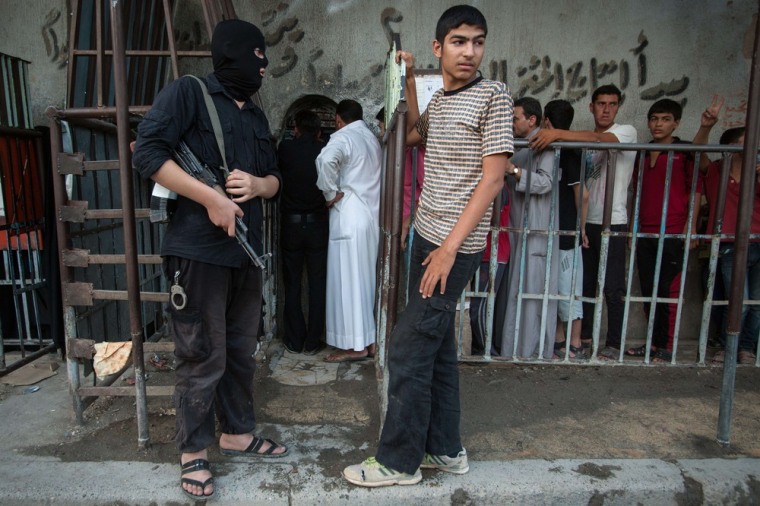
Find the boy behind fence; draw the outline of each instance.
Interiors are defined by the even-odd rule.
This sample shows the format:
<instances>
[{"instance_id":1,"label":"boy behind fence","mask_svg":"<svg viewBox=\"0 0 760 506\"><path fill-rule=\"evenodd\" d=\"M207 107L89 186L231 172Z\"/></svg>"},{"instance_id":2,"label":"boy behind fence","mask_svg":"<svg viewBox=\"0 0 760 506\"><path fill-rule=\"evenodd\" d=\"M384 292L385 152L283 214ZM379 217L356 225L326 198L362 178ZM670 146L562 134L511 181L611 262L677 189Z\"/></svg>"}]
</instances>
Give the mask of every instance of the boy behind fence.
<instances>
[{"instance_id":1,"label":"boy behind fence","mask_svg":"<svg viewBox=\"0 0 760 506\"><path fill-rule=\"evenodd\" d=\"M652 143L662 145L663 151L650 151L645 153L642 166L637 158L634 171L633 182L634 193L638 191L638 180L641 179L639 214L639 233L660 234L668 162L667 144L690 144L673 135L680 122L682 111L681 105L671 99L663 99L653 103L648 112L648 127L652 136ZM665 234L696 233L697 211L688 222L689 204L694 173L694 161L690 153L674 151L669 179L668 207L665 219ZM664 238L658 283L657 297L677 299L680 293L681 277L684 253L684 241L679 238ZM655 307L651 353L653 362L671 362L677 307L677 303L659 303ZM645 237L637 239L636 256L642 297L651 297L654 289L659 238L655 237ZM645 356L647 344L626 350L626 354L632 356ZM695 203L701 200L701 180L697 181ZM644 303L644 310L648 319L650 314L650 303ZM689 247L696 247L696 240Z\"/></svg>"}]
</instances>

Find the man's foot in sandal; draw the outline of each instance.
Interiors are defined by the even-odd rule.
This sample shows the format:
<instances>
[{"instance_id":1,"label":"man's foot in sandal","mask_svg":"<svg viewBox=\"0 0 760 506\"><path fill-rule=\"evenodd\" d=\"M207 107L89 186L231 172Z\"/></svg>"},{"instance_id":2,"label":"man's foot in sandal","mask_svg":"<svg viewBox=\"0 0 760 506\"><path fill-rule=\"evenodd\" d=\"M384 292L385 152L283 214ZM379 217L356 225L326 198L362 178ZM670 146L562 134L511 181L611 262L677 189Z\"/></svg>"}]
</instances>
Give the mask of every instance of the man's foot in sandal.
<instances>
[{"instance_id":1,"label":"man's foot in sandal","mask_svg":"<svg viewBox=\"0 0 760 506\"><path fill-rule=\"evenodd\" d=\"M574 359L587 359L588 357L586 350L583 346L577 347L570 344L570 349L569 358ZM566 345L566 341L559 342L555 341L554 348L555 355L560 359L564 359L566 351L565 347Z\"/></svg>"},{"instance_id":2,"label":"man's foot in sandal","mask_svg":"<svg viewBox=\"0 0 760 506\"><path fill-rule=\"evenodd\" d=\"M214 478L211 473L206 450L199 452L182 454L180 459L181 469L181 487L184 494L190 498L196 500L206 500L212 498L215 494Z\"/></svg>"},{"instance_id":3,"label":"man's foot in sandal","mask_svg":"<svg viewBox=\"0 0 760 506\"><path fill-rule=\"evenodd\" d=\"M367 349L361 351L347 350L340 350L333 353L325 357L323 361L330 363L336 363L354 361L362 361L368 359L368 353Z\"/></svg>"},{"instance_id":4,"label":"man's foot in sandal","mask_svg":"<svg viewBox=\"0 0 760 506\"><path fill-rule=\"evenodd\" d=\"M597 360L608 361L618 361L620 357L620 349L609 346L605 346L602 350L600 350L597 356Z\"/></svg>"},{"instance_id":5,"label":"man's foot in sandal","mask_svg":"<svg viewBox=\"0 0 760 506\"><path fill-rule=\"evenodd\" d=\"M630 348L626 351L626 355L630 356L641 357L645 357L647 348L646 344L636 347ZM658 350L653 345L650 349L650 355L652 355Z\"/></svg>"},{"instance_id":6,"label":"man's foot in sandal","mask_svg":"<svg viewBox=\"0 0 760 506\"><path fill-rule=\"evenodd\" d=\"M651 363L672 363L672 352L665 349L658 349L652 353Z\"/></svg>"},{"instance_id":7,"label":"man's foot in sandal","mask_svg":"<svg viewBox=\"0 0 760 506\"><path fill-rule=\"evenodd\" d=\"M239 456L269 458L276 458L283 457L289 453L288 447L271 439L264 438L250 434L237 434L235 435L223 433L219 442L220 450L223 455L230 456Z\"/></svg>"},{"instance_id":8,"label":"man's foot in sandal","mask_svg":"<svg viewBox=\"0 0 760 506\"><path fill-rule=\"evenodd\" d=\"M570 347L570 357L575 359L582 360L588 359L589 355L586 349L581 345L580 347L576 347L571 344Z\"/></svg>"}]
</instances>

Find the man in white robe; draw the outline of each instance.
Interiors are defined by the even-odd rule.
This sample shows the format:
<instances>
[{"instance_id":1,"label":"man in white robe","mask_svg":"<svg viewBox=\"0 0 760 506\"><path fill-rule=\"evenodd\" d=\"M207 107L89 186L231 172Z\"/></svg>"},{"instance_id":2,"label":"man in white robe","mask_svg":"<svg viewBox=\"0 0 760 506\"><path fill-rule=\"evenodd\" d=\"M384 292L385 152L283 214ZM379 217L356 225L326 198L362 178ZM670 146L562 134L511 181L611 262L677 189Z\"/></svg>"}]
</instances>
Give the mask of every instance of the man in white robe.
<instances>
[{"instance_id":1,"label":"man in white robe","mask_svg":"<svg viewBox=\"0 0 760 506\"><path fill-rule=\"evenodd\" d=\"M317 185L323 192L330 210L326 312L326 343L340 350L324 358L328 363L363 359L374 354L376 328L374 316L374 305L376 281L376 267L379 239L379 208L381 165L381 148L378 140L362 119L363 113L361 105L352 100L342 100L336 108L336 124L338 128L316 160L318 175Z\"/></svg>"}]
</instances>

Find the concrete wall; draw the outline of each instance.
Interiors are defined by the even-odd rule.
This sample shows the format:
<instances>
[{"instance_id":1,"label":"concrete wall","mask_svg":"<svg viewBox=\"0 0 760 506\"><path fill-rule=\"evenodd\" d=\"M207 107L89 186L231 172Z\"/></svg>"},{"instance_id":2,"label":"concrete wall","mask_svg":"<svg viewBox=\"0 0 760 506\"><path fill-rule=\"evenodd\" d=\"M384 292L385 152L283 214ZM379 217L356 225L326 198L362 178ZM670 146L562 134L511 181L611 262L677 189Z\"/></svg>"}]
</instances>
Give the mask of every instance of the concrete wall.
<instances>
[{"instance_id":1,"label":"concrete wall","mask_svg":"<svg viewBox=\"0 0 760 506\"><path fill-rule=\"evenodd\" d=\"M487 17L490 29L483 69L484 76L507 81L515 95L533 95L544 103L552 98L568 98L579 107L575 128L591 127L590 115L586 111L589 95L596 83L614 82L625 91L625 102L618 119L635 125L646 141L645 114L651 102L664 95L686 103L681 135L692 137L700 113L716 92L727 96L727 111L720 127L736 126L744 121L756 4L749 0L621 0L610 2L586 0L535 0L531 2L483 0L473 2ZM437 66L430 47L439 13L457 1L405 0L378 2L363 0L243 0L234 2L238 16L260 25L271 44L267 51L271 64L261 93L274 130L279 132L287 106L305 94L320 94L337 101L350 97L362 101L370 120L381 105L384 88L383 67L391 33L400 33L403 47L415 52L421 67ZM30 82L35 122L45 122L44 111L48 105L64 106L70 4L75 0L4 0L0 5L0 51L30 61ZM187 47L204 47L208 43L197 0L179 1L177 27ZM189 62L182 71L199 69Z\"/></svg>"},{"instance_id":2,"label":"concrete wall","mask_svg":"<svg viewBox=\"0 0 760 506\"><path fill-rule=\"evenodd\" d=\"M483 69L484 76L507 81L515 95L532 95L544 102L554 98L567 98L579 107L575 128L592 127L587 108L590 93L597 84L614 83L625 91L625 102L619 120L635 125L647 141L645 114L652 102L663 95L686 103L681 135L692 137L700 113L716 92L726 96L729 113L724 116L723 127L744 122L753 25L757 4L751 1L685 0L619 0L612 2L582 0L484 1L471 2L482 10L490 24ZM389 46L389 33L400 33L403 48L414 51L421 66L438 66L430 50L437 19L445 8L458 2L408 0L389 2L274 0L236 3L239 16L260 25L273 42L268 50L271 63L262 93L275 129L289 103L305 93L324 94L335 100L358 97L366 107L368 119L380 108L384 86L382 66Z\"/></svg>"}]
</instances>

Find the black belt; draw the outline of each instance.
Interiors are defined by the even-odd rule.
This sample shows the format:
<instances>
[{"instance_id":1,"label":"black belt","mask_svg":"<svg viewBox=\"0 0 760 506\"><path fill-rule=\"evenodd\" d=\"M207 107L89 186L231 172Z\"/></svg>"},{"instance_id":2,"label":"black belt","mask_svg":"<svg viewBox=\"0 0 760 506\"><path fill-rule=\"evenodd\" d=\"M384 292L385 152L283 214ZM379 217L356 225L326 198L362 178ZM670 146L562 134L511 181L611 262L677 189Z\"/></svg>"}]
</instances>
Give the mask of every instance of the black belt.
<instances>
[{"instance_id":1,"label":"black belt","mask_svg":"<svg viewBox=\"0 0 760 506\"><path fill-rule=\"evenodd\" d=\"M308 213L306 214L286 214L282 216L283 221L290 224L309 223L320 222L324 222L329 220L329 215L326 213Z\"/></svg>"}]
</instances>

